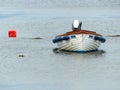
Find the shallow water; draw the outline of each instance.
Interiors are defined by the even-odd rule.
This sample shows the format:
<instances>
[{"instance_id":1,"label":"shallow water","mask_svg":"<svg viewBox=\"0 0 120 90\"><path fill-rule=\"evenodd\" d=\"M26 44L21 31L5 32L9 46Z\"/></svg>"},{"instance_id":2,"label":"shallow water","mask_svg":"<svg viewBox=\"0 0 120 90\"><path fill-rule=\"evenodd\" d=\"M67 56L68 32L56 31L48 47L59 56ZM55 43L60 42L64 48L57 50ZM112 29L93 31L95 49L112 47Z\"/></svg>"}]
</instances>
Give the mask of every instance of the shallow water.
<instances>
[{"instance_id":1,"label":"shallow water","mask_svg":"<svg viewBox=\"0 0 120 90\"><path fill-rule=\"evenodd\" d=\"M29 90L37 89L50 90L50 89L54 90L58 89L59 90L73 90L73 89L77 90L81 89L86 90L92 89L94 90L99 89L103 89L103 90L107 89L114 90L112 89L118 90L120 89L119 84L120 80L119 77L120 73L119 66L120 62L119 59L119 45L120 43L119 38L110 38L112 37L107 38L107 42L103 45L102 45L98 51L83 54L68 52L57 52L53 51L54 47L51 43L50 39L45 39L47 38L41 39L21 38L17 37L19 38L8 38L0 39L1 40L1 44L0 61L1 61L0 68L1 68L0 73L1 74L0 81L0 88L3 90L14 90L18 89ZM19 57L19 55L24 55L24 57Z\"/></svg>"},{"instance_id":2,"label":"shallow water","mask_svg":"<svg viewBox=\"0 0 120 90\"><path fill-rule=\"evenodd\" d=\"M112 8L108 5L110 7L97 7L102 4L100 4L96 7L85 7L87 6L81 7L71 8L72 4L68 3L68 7L66 8L60 4L59 5L64 8L59 8L56 6L58 8L53 8L51 3L46 9L41 7L36 9L32 7L30 9L22 8L16 7L19 9L14 9L15 7L14 1L13 5L13 9L4 9L0 10L0 63L0 90L120 90L119 82L120 83L119 75L120 77L120 46L119 48L120 42L120 37L106 37L112 35L120 35L120 30L119 32L120 24L120 11L118 5L120 0L113 2L111 1L111 5L116 6ZM80 19L83 23L82 29L92 30L104 35L107 39L106 43L101 45L98 51L83 54L70 52L57 51L54 49L58 47L51 42L55 35L66 32L71 30L71 24L74 19ZM17 38L8 38L7 33L9 29L17 29ZM7 7L6 3L4 7ZM24 57L20 57L21 54ZM75 3L72 5L76 5ZM12 4L8 4L9 6ZM91 5L93 4L88 4Z\"/></svg>"}]
</instances>

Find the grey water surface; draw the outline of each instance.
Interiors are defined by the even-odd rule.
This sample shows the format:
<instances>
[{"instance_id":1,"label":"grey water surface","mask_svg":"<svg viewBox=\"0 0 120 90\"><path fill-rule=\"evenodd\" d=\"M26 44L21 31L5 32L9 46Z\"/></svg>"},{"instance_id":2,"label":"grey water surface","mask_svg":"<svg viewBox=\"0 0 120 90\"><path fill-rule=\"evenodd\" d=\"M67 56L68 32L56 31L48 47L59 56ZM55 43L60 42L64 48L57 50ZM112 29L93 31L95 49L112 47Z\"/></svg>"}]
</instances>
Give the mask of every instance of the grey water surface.
<instances>
[{"instance_id":1,"label":"grey water surface","mask_svg":"<svg viewBox=\"0 0 120 90\"><path fill-rule=\"evenodd\" d=\"M120 1L118 0L59 0L61 1L55 0L27 0L23 1L19 0L0 0L0 90L120 90L120 40ZM78 19L82 21L82 28L88 30L92 30L97 32L105 36L107 41L101 45L98 51L81 54L80 53L66 52L56 50L57 46L51 42L52 40L57 34L61 34L71 30L73 19ZM7 34L9 29L15 29L17 32L17 38L9 38Z\"/></svg>"}]
</instances>

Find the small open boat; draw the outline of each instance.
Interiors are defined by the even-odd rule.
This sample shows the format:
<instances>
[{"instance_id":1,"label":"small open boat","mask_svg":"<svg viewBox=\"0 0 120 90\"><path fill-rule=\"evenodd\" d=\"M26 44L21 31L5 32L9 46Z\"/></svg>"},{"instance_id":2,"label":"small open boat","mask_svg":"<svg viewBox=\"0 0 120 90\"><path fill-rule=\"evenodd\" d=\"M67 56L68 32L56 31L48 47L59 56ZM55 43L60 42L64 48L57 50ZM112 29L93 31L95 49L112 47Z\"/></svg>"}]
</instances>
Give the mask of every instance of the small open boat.
<instances>
[{"instance_id":1,"label":"small open boat","mask_svg":"<svg viewBox=\"0 0 120 90\"><path fill-rule=\"evenodd\" d=\"M70 51L79 52L83 52L94 51L98 49L101 43L104 43L106 40L102 35L97 33L93 31L83 30L81 28L82 23L77 20L74 20L72 27L73 27L73 31L67 32L64 34L57 35L53 40L53 43L57 43L59 49L61 50Z\"/></svg>"}]
</instances>

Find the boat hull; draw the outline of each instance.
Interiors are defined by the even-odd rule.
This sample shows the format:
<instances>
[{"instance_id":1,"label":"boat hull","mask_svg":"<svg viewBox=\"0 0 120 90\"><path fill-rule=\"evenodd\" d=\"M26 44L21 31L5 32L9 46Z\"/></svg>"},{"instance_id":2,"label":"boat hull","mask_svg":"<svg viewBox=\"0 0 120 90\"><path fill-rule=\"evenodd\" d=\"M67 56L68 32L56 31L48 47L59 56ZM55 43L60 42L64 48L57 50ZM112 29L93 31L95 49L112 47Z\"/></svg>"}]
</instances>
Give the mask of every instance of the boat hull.
<instances>
[{"instance_id":1,"label":"boat hull","mask_svg":"<svg viewBox=\"0 0 120 90\"><path fill-rule=\"evenodd\" d=\"M94 51L98 49L101 43L101 41L100 40L96 40L94 39L95 35L83 34L80 34L76 35L69 35L69 40L62 40L58 42L57 43L58 48L61 50L69 51L80 52L85 52Z\"/></svg>"}]
</instances>

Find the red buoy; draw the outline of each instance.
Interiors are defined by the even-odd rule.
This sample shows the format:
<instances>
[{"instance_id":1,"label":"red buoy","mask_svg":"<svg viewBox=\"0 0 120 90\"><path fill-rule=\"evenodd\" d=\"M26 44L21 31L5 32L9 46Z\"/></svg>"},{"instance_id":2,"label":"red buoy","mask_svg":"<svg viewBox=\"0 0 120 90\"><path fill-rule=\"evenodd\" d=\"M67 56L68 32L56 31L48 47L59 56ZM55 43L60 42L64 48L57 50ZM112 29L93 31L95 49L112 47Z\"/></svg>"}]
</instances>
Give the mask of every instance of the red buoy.
<instances>
[{"instance_id":1,"label":"red buoy","mask_svg":"<svg viewBox=\"0 0 120 90\"><path fill-rule=\"evenodd\" d=\"M12 30L14 29L8 31L8 36L10 37L14 37L15 39L16 35L16 30Z\"/></svg>"}]
</instances>

